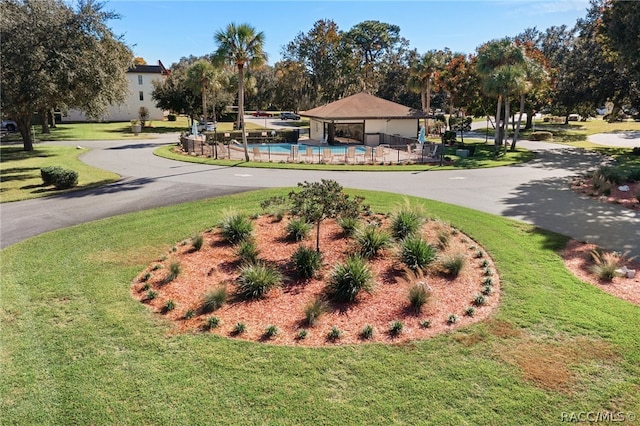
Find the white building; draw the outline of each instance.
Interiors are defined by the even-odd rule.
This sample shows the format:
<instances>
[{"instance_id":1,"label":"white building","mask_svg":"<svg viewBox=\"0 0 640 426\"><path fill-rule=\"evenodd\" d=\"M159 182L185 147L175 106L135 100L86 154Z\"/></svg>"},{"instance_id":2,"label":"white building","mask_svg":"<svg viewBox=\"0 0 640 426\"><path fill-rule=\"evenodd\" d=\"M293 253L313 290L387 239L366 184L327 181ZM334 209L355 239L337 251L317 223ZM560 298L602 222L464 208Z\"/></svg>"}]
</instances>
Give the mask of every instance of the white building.
<instances>
[{"instance_id":1,"label":"white building","mask_svg":"<svg viewBox=\"0 0 640 426\"><path fill-rule=\"evenodd\" d=\"M324 140L331 144L338 143L357 143L375 146L386 141L393 136L410 139L416 139L418 132L420 119L425 118L425 114L421 111L364 93L359 93L307 111L301 111L300 115L310 118L310 133L309 138L315 140Z\"/></svg>"},{"instance_id":2,"label":"white building","mask_svg":"<svg viewBox=\"0 0 640 426\"><path fill-rule=\"evenodd\" d=\"M129 82L129 93L124 103L119 105L111 105L105 115L99 121L129 121L134 119L138 119L138 114L140 107L147 107L149 114L148 120L157 121L163 120L166 112L156 107L151 95L153 88L152 81L162 79L170 72L163 65L161 61L158 61L158 65L136 65L127 71L127 78ZM76 110L69 110L66 114L62 116L62 122L66 122L89 121L83 112Z\"/></svg>"}]
</instances>

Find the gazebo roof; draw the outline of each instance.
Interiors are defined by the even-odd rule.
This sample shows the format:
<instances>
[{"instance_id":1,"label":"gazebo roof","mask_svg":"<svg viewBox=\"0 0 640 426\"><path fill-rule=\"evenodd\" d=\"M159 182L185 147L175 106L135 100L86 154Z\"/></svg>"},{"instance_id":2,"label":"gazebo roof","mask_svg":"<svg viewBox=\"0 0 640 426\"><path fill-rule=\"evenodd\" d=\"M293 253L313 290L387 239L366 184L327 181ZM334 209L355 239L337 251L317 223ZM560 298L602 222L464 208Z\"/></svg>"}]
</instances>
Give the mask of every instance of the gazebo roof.
<instances>
[{"instance_id":1,"label":"gazebo roof","mask_svg":"<svg viewBox=\"0 0 640 426\"><path fill-rule=\"evenodd\" d=\"M301 111L300 115L307 117L328 120L361 119L413 119L424 118L425 114L421 111L362 92L307 111Z\"/></svg>"}]
</instances>

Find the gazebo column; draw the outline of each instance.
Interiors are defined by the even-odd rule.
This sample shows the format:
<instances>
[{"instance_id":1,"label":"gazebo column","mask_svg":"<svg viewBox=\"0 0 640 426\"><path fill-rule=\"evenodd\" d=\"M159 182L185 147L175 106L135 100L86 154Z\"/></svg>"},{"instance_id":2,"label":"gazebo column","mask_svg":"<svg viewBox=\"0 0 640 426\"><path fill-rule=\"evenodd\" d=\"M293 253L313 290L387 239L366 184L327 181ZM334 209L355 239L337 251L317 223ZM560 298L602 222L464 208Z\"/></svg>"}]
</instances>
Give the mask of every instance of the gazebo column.
<instances>
[{"instance_id":1,"label":"gazebo column","mask_svg":"<svg viewBox=\"0 0 640 426\"><path fill-rule=\"evenodd\" d=\"M333 145L335 142L335 123L332 121L328 123L328 131L327 140L328 144Z\"/></svg>"}]
</instances>

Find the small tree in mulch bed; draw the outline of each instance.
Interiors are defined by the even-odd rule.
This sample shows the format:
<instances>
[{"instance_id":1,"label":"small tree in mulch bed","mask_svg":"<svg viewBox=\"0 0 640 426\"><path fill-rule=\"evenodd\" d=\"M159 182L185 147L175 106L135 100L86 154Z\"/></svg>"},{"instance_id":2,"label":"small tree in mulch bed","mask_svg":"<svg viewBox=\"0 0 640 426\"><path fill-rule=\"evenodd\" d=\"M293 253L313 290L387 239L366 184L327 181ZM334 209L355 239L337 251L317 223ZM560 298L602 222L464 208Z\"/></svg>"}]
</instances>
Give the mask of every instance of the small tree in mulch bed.
<instances>
[{"instance_id":1,"label":"small tree in mulch bed","mask_svg":"<svg viewBox=\"0 0 640 426\"><path fill-rule=\"evenodd\" d=\"M295 216L303 218L309 222L314 223L316 227L316 250L320 252L320 228L322 221L329 218L348 217L358 217L363 207L362 204L363 198L359 197L351 198L343 192L343 188L336 181L323 179L321 182L308 182L298 183L299 191L292 191L289 195L290 201L292 202L291 213Z\"/></svg>"}]
</instances>

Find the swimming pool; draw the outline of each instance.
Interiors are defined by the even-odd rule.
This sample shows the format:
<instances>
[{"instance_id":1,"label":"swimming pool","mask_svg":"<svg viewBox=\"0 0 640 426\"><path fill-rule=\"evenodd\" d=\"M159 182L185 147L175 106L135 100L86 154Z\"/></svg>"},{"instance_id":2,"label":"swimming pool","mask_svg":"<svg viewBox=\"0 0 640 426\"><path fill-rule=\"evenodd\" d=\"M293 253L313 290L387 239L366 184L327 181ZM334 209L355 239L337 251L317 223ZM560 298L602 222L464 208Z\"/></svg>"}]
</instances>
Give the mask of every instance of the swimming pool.
<instances>
[{"instance_id":1,"label":"swimming pool","mask_svg":"<svg viewBox=\"0 0 640 426\"><path fill-rule=\"evenodd\" d=\"M292 146L298 146L298 155L305 155L308 147L312 149L314 155L321 155L326 148L331 150L332 155L347 154L347 146L315 146L302 144L280 143L274 144L249 144L248 147L251 152L257 146L261 153L282 154L290 155ZM358 154L365 154L365 146L356 146L354 151Z\"/></svg>"}]
</instances>

